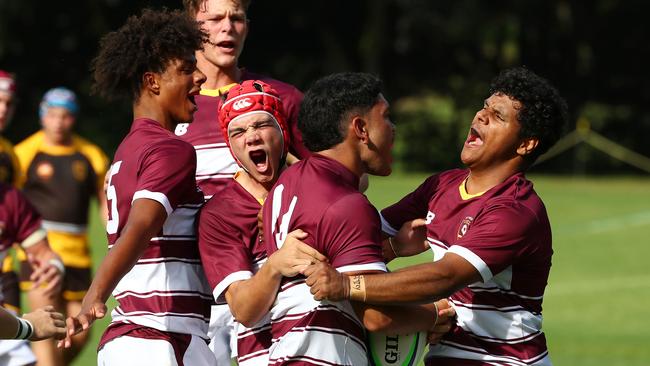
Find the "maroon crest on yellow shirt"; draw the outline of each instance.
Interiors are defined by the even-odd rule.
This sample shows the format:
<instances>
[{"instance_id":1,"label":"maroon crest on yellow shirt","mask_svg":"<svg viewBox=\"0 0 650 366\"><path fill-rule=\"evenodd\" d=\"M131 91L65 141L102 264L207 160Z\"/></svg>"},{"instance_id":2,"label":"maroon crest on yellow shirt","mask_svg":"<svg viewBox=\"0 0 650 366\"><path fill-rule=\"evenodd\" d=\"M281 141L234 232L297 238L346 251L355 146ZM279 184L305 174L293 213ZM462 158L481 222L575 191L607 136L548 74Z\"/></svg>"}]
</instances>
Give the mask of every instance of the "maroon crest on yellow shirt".
<instances>
[{"instance_id":1,"label":"maroon crest on yellow shirt","mask_svg":"<svg viewBox=\"0 0 650 366\"><path fill-rule=\"evenodd\" d=\"M470 227L474 219L473 217L469 216L466 217L466 218L462 220L457 234L457 238L459 239L463 237L466 234Z\"/></svg>"}]
</instances>

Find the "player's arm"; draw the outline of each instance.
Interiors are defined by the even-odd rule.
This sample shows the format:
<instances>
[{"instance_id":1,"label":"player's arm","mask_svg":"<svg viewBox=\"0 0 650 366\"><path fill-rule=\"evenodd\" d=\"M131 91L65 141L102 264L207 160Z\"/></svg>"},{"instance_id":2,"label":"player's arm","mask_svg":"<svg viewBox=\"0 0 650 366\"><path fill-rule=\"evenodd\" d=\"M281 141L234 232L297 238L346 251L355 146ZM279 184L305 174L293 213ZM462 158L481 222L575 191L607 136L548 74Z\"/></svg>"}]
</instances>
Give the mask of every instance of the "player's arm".
<instances>
[{"instance_id":1,"label":"player's arm","mask_svg":"<svg viewBox=\"0 0 650 366\"><path fill-rule=\"evenodd\" d=\"M397 257L409 256L421 253L429 248L426 238L426 223L432 213L428 211L428 203L438 190L439 175L433 175L425 180L420 186L396 203L382 210L380 214L383 237L386 239L383 243L383 252L387 262ZM422 218L427 216L427 220Z\"/></svg>"},{"instance_id":2,"label":"player's arm","mask_svg":"<svg viewBox=\"0 0 650 366\"><path fill-rule=\"evenodd\" d=\"M259 321L268 311L275 300L280 283L283 277L294 277L311 264L321 261L326 261L325 257L313 248L300 241L308 235L301 230L290 232L281 248L270 256L267 261L254 276L249 279L232 283L225 292L226 300L232 313L236 320L249 328Z\"/></svg>"},{"instance_id":3,"label":"player's arm","mask_svg":"<svg viewBox=\"0 0 650 366\"><path fill-rule=\"evenodd\" d=\"M312 288L312 292L321 296L338 298L347 291L351 299L366 298L368 302L378 304L403 302L432 301L445 297L473 283L488 281L495 273L499 273L514 263L517 258L527 254L526 243L530 242L531 236L538 232L544 233L544 226L539 224L539 219L534 212L513 202L503 200L486 207L483 212L474 222L471 230L450 247L444 256L438 261L405 268L389 274L369 275L367 280L362 281L358 278L333 277L332 288L323 280L325 287ZM365 282L365 288L353 289L350 282Z\"/></svg>"},{"instance_id":4,"label":"player's arm","mask_svg":"<svg viewBox=\"0 0 650 366\"><path fill-rule=\"evenodd\" d=\"M18 318L0 306L0 339L28 339L33 341L37 341L53 337L59 339L65 337L65 323L63 315L54 311L53 306L49 306L24 314L22 318Z\"/></svg>"},{"instance_id":5,"label":"player's arm","mask_svg":"<svg viewBox=\"0 0 650 366\"><path fill-rule=\"evenodd\" d=\"M11 226L15 228L14 233L14 239L23 249L26 252L29 264L33 267L33 272L30 278L33 283L33 288L38 288L46 296L52 296L60 292L64 270L64 266L58 255L52 251L47 242L47 233L41 226L41 221L40 217L34 208L21 193L16 190L12 190L7 196L4 204L11 206L14 213L10 220L12 222Z\"/></svg>"},{"instance_id":6,"label":"player's arm","mask_svg":"<svg viewBox=\"0 0 650 366\"><path fill-rule=\"evenodd\" d=\"M307 268L304 273L307 277L307 282L315 299L336 301L346 299L375 304L392 304L414 302L430 302L445 298L460 289L470 284L483 280L477 269L466 259L454 253L448 253L440 260L432 263L428 263L407 267L391 273L373 274L361 274L350 276L339 273L326 263L318 263Z\"/></svg>"},{"instance_id":7,"label":"player's arm","mask_svg":"<svg viewBox=\"0 0 650 366\"><path fill-rule=\"evenodd\" d=\"M39 288L45 296L51 296L60 292L63 280L65 269L64 265L60 258L50 247L44 234L41 239L34 242L30 241L41 235L37 230L26 240L21 245L27 254L28 262L34 270L30 276L30 280L33 284L32 288Z\"/></svg>"},{"instance_id":8,"label":"player's arm","mask_svg":"<svg viewBox=\"0 0 650 366\"><path fill-rule=\"evenodd\" d=\"M94 321L105 316L106 312L106 302L110 294L124 275L130 271L147 247L151 238L160 231L167 217L167 213L163 205L154 200L144 198L134 200L127 221L119 237L102 262L83 301L80 313L76 316L67 318L68 333L62 345L68 348L71 344L71 336L89 328Z\"/></svg>"},{"instance_id":9,"label":"player's arm","mask_svg":"<svg viewBox=\"0 0 650 366\"><path fill-rule=\"evenodd\" d=\"M396 334L405 334L422 331L432 331L438 322L438 312L449 308L449 304L444 300L440 300L440 310L435 303L420 305L402 305L398 306L369 304L362 301L352 301L351 303L357 315L367 330L373 332L384 332ZM344 274L351 279L357 276L370 276L383 272L357 272Z\"/></svg>"},{"instance_id":10,"label":"player's arm","mask_svg":"<svg viewBox=\"0 0 650 366\"><path fill-rule=\"evenodd\" d=\"M415 219L404 223L398 232L393 235L383 232L382 253L387 263L398 257L405 257L419 254L429 249L429 246L426 240L426 221L423 219Z\"/></svg>"}]
</instances>

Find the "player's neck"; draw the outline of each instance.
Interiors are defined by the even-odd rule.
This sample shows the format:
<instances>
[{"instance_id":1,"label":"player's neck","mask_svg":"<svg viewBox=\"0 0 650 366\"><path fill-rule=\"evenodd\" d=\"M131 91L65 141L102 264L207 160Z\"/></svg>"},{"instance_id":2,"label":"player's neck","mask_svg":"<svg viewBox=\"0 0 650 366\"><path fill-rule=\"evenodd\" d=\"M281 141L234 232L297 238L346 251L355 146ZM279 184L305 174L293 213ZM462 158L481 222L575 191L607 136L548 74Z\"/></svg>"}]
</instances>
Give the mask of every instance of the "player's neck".
<instances>
[{"instance_id":1,"label":"player's neck","mask_svg":"<svg viewBox=\"0 0 650 366\"><path fill-rule=\"evenodd\" d=\"M202 85L202 89L212 89L210 90L218 89L227 85L240 82L242 71L235 65L228 68L221 68L211 63L205 59L197 55L197 66L206 76L206 80Z\"/></svg>"},{"instance_id":2,"label":"player's neck","mask_svg":"<svg viewBox=\"0 0 650 366\"><path fill-rule=\"evenodd\" d=\"M59 138L56 138L52 136L48 135L48 133L44 133L43 136L43 141L46 146L68 146L72 145L72 134Z\"/></svg>"},{"instance_id":3,"label":"player's neck","mask_svg":"<svg viewBox=\"0 0 650 366\"><path fill-rule=\"evenodd\" d=\"M134 120L144 118L156 121L165 129L172 132L177 124L170 120L165 112L159 104L143 95L138 99L138 102L133 105L133 110Z\"/></svg>"},{"instance_id":4,"label":"player's neck","mask_svg":"<svg viewBox=\"0 0 650 366\"><path fill-rule=\"evenodd\" d=\"M465 184L465 188L468 194L477 194L488 190L503 182L513 175L518 173L520 171L507 164L503 164L499 166L482 169L474 168L470 168L470 172Z\"/></svg>"},{"instance_id":5,"label":"player's neck","mask_svg":"<svg viewBox=\"0 0 650 366\"><path fill-rule=\"evenodd\" d=\"M345 141L329 149L317 152L322 155L338 162L349 170L353 173L358 177L365 173L364 166L359 155L345 142Z\"/></svg>"},{"instance_id":6,"label":"player's neck","mask_svg":"<svg viewBox=\"0 0 650 366\"><path fill-rule=\"evenodd\" d=\"M241 170L237 172L234 178L243 188L257 200L262 203L266 198L273 184L265 185L253 179L245 170Z\"/></svg>"}]
</instances>

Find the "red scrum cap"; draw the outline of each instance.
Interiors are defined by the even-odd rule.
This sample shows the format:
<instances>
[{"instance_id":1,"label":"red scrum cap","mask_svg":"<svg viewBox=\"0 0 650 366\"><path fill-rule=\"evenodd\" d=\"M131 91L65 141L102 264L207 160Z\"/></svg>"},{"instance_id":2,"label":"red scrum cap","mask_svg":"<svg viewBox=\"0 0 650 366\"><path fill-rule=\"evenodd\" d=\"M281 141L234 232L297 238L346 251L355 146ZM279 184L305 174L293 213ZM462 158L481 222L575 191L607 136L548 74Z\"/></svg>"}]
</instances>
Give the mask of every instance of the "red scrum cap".
<instances>
[{"instance_id":1,"label":"red scrum cap","mask_svg":"<svg viewBox=\"0 0 650 366\"><path fill-rule=\"evenodd\" d=\"M273 118L278 125L282 133L283 141L283 157L286 157L290 141L284 109L277 92L268 84L258 80L247 80L234 86L227 93L219 111L219 118L224 138L230 148L230 143L228 135L228 125L234 120L251 114L264 113Z\"/></svg>"},{"instance_id":2,"label":"red scrum cap","mask_svg":"<svg viewBox=\"0 0 650 366\"><path fill-rule=\"evenodd\" d=\"M15 93L16 89L16 85L15 80L13 75L3 70L0 70L0 92L4 92L12 95Z\"/></svg>"}]
</instances>

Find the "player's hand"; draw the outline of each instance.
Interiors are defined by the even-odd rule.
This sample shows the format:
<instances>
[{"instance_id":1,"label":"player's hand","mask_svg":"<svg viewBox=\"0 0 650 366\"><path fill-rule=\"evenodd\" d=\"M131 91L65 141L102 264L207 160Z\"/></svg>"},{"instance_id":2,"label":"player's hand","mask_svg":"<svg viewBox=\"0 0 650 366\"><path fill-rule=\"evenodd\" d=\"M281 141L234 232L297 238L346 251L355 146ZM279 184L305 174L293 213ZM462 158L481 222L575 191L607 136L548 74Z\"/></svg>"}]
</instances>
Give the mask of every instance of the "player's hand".
<instances>
[{"instance_id":1,"label":"player's hand","mask_svg":"<svg viewBox=\"0 0 650 366\"><path fill-rule=\"evenodd\" d=\"M106 314L107 308L103 302L99 301L87 304L84 298L81 310L77 316L73 317L68 317L66 321L67 333L64 339L58 342L57 347L62 348L68 348L72 346L72 336L77 334L90 328L90 327L95 320L103 318Z\"/></svg>"},{"instance_id":2,"label":"player's hand","mask_svg":"<svg viewBox=\"0 0 650 366\"><path fill-rule=\"evenodd\" d=\"M65 319L62 314L55 311L53 306L47 306L23 315L23 319L27 320L32 324L34 332L30 338L31 341L38 341L50 338L62 339L66 336Z\"/></svg>"},{"instance_id":3,"label":"player's hand","mask_svg":"<svg viewBox=\"0 0 650 366\"><path fill-rule=\"evenodd\" d=\"M435 303L437 307L438 311L438 317L436 323L433 328L429 331L428 336L428 344L437 344L442 338L446 334L452 329L456 326L456 314L455 310L448 301L447 299L441 299Z\"/></svg>"},{"instance_id":4,"label":"player's hand","mask_svg":"<svg viewBox=\"0 0 650 366\"><path fill-rule=\"evenodd\" d=\"M33 284L31 289L36 289L48 298L52 298L61 292L63 281L63 273L60 268L53 264L52 261L58 261L61 267L64 265L55 253L50 251L50 254L42 256L38 258L33 255L28 253L27 258L29 263L33 270L32 274L30 276L30 280Z\"/></svg>"},{"instance_id":5,"label":"player's hand","mask_svg":"<svg viewBox=\"0 0 650 366\"><path fill-rule=\"evenodd\" d=\"M423 219L416 219L411 221L405 222L392 240L394 250L396 255L403 257L415 255L423 252L430 248L426 240L426 221Z\"/></svg>"},{"instance_id":6,"label":"player's hand","mask_svg":"<svg viewBox=\"0 0 650 366\"><path fill-rule=\"evenodd\" d=\"M309 266L303 271L303 275L307 276L306 283L310 288L310 292L314 295L314 299L319 301L324 300L337 301L349 299L350 286L349 281L347 276L336 271L329 263L324 262L320 262Z\"/></svg>"},{"instance_id":7,"label":"player's hand","mask_svg":"<svg viewBox=\"0 0 650 366\"><path fill-rule=\"evenodd\" d=\"M293 277L301 273L308 265L327 260L327 258L312 247L302 242L309 234L299 229L289 232L282 246L279 250L273 253L269 258L269 264L284 277Z\"/></svg>"}]
</instances>

